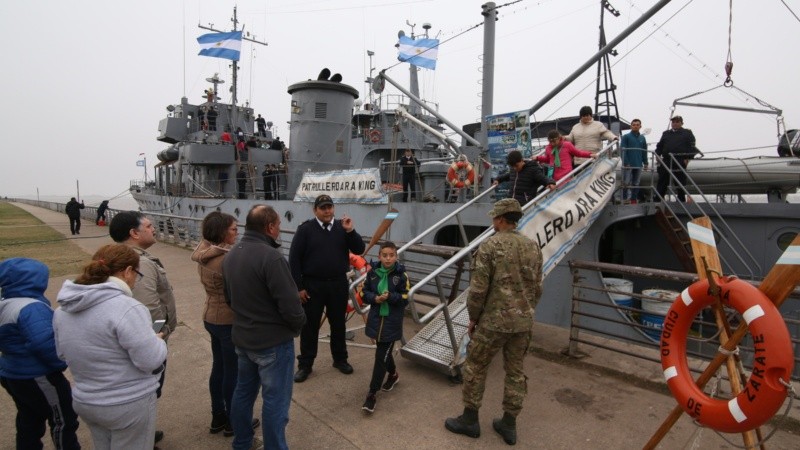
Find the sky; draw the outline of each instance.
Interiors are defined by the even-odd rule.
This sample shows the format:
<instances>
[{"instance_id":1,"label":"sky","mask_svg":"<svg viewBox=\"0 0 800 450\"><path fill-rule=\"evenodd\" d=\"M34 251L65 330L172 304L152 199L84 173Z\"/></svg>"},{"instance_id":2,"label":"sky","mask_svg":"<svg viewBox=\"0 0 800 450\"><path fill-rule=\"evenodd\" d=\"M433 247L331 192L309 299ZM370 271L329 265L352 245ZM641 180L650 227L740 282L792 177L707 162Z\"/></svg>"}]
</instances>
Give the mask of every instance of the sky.
<instances>
[{"instance_id":1,"label":"sky","mask_svg":"<svg viewBox=\"0 0 800 450\"><path fill-rule=\"evenodd\" d=\"M375 52L371 65L407 86L408 65L396 62L397 31L423 33L422 23L431 23L429 34L442 40L436 71L420 69L421 95L438 104L440 113L459 126L479 120L483 31L480 0L285 0L263 1L195 0L173 1L139 0L135 2L29 0L0 2L0 35L6 44L0 83L4 89L0 118L6 137L0 157L0 196L75 195L79 183L81 195L114 196L126 192L131 181L143 179L143 169L135 164L143 152L149 167L157 162L156 154L168 145L156 141L158 123L184 95L197 104L210 84L204 80L217 72L227 83L220 88L224 102L231 79L228 60L198 56L196 37L208 31L197 28L198 22L227 32L234 5L238 7L240 27L268 46L243 44L238 99L275 124L277 135L287 141L290 106L289 84L314 78L326 66L368 98L364 82L371 64L366 51ZM652 132L647 139L654 143L666 127L674 99L715 88L709 93L693 98L696 102L760 108L757 101L722 86L729 39L729 0L674 0L617 48L618 56L611 58L620 116L628 120L639 117ZM494 114L529 109L598 50L599 0L523 0L500 7L496 30ZM800 41L800 23L780 0L733 1L730 43L734 86L782 110L787 128L800 128L800 90L795 87L800 61L794 55ZM775 116L681 107L677 111L697 136L698 147L708 156L776 155L777 131ZM594 105L594 66L536 113L536 120L574 115L582 105ZM610 0L621 16L606 15L606 36L609 41L657 1ZM794 13L800 15L800 0L784 0Z\"/></svg>"}]
</instances>

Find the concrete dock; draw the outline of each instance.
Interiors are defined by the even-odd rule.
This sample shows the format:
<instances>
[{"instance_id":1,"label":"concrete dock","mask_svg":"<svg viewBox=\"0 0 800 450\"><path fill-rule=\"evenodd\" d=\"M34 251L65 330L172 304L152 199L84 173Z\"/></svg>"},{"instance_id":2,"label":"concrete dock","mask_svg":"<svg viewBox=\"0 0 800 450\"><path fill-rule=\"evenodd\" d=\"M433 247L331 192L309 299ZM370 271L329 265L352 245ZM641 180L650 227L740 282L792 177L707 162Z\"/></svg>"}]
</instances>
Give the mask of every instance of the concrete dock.
<instances>
[{"instance_id":1,"label":"concrete dock","mask_svg":"<svg viewBox=\"0 0 800 450\"><path fill-rule=\"evenodd\" d=\"M443 426L444 419L461 413L461 385L453 384L444 376L395 354L401 381L392 392L379 392L375 414L365 416L360 409L367 392L375 351L364 344L349 347L350 361L356 372L345 376L333 368L328 345L322 342L312 375L303 384L295 384L286 438L293 449L502 449L508 447L492 429L491 418L501 416L503 372L501 354L492 363L480 418L482 434L478 440L449 433ZM568 330L537 324L534 335L535 352L526 358L525 368L528 379L528 395L518 422L518 448L535 449L641 449L675 405L675 400L664 392L660 365L589 346L580 347L588 355L579 361L564 357L560 352L568 345ZM231 438L207 433L211 417L207 379L211 364L209 337L202 324L202 310L205 296L194 263L188 258L192 250L158 243L148 251L162 260L175 291L180 325L169 340L169 362L163 396L158 403L157 428L165 432L165 439L158 444L159 449L230 449ZM742 446L741 436L726 434L724 439L709 429L697 428L685 414L658 447L666 449L693 448L712 449ZM105 227L98 227L84 219L81 236L69 236L68 219L62 214L23 204L16 204L77 243L89 256L101 246L111 242ZM0 449L13 449L15 408L9 395L0 391ZM771 449L798 449L798 436L791 430L779 429L765 445ZM62 282L71 276L51 279L47 297L54 302ZM81 426L79 435L83 448L93 448L87 427ZM404 335L409 338L422 327L407 319ZM800 414L800 404L793 403L790 414L795 418ZM347 325L356 328L362 321L357 315ZM362 333L357 332L356 343L368 344ZM772 429L772 424L762 427L765 435ZM255 417L260 416L260 400L256 405ZM54 448L46 438L45 449Z\"/></svg>"}]
</instances>

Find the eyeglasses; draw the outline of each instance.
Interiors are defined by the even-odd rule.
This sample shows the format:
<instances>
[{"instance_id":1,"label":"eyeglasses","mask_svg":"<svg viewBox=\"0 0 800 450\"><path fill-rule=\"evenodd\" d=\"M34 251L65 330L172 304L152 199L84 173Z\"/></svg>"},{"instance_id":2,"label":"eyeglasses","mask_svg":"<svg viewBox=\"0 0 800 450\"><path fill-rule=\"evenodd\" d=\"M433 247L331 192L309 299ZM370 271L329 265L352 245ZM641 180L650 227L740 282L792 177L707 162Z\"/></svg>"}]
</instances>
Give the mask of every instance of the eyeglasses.
<instances>
[{"instance_id":1,"label":"eyeglasses","mask_svg":"<svg viewBox=\"0 0 800 450\"><path fill-rule=\"evenodd\" d=\"M132 270L137 274L137 281L143 280L144 276L139 270L135 269Z\"/></svg>"}]
</instances>

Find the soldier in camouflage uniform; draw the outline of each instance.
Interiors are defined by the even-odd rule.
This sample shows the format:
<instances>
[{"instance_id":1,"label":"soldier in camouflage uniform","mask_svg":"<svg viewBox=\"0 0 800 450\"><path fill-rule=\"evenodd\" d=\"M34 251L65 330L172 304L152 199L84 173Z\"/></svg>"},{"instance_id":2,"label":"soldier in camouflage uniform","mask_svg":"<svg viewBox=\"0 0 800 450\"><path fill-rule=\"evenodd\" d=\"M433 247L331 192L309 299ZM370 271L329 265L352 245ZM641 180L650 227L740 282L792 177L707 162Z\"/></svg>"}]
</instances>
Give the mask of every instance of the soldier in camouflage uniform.
<instances>
[{"instance_id":1,"label":"soldier in camouflage uniform","mask_svg":"<svg viewBox=\"0 0 800 450\"><path fill-rule=\"evenodd\" d=\"M497 202L490 213L496 233L479 247L472 272L467 305L470 320L468 331L471 338L463 371L464 378L463 393L464 411L461 416L447 419L444 426L450 431L476 438L480 435L478 413L484 392L488 366L497 352L502 349L506 374L503 403L504 416L500 419L494 419L493 427L510 446L516 444L516 416L521 412L523 400L527 392L527 378L523 370L523 360L529 344L535 306L542 293L542 255L538 245L515 230L522 215L520 204L516 199L504 199Z\"/></svg>"}]
</instances>

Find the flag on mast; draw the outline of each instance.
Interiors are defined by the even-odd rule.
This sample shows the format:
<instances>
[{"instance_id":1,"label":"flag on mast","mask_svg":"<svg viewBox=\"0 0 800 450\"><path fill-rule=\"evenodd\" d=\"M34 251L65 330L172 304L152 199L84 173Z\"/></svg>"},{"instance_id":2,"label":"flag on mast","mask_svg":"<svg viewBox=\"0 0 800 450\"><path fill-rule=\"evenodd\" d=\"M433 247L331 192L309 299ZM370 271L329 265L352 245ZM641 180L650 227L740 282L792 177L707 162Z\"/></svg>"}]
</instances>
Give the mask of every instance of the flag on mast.
<instances>
[{"instance_id":1,"label":"flag on mast","mask_svg":"<svg viewBox=\"0 0 800 450\"><path fill-rule=\"evenodd\" d=\"M211 33L202 35L196 39L201 47L199 55L221 58L237 61L239 61L240 57L242 36L242 31L232 31L234 32L216 33Z\"/></svg>"},{"instance_id":2,"label":"flag on mast","mask_svg":"<svg viewBox=\"0 0 800 450\"><path fill-rule=\"evenodd\" d=\"M136 166L139 167L145 167L146 163L146 159L144 158L141 159L136 161ZM139 156L141 157L145 155L145 153L140 153Z\"/></svg>"},{"instance_id":3,"label":"flag on mast","mask_svg":"<svg viewBox=\"0 0 800 450\"><path fill-rule=\"evenodd\" d=\"M398 46L399 53L398 60L409 63L416 66L425 68L435 70L438 53L439 39L420 39L414 40L406 36L400 36Z\"/></svg>"}]
</instances>

